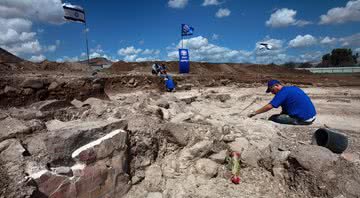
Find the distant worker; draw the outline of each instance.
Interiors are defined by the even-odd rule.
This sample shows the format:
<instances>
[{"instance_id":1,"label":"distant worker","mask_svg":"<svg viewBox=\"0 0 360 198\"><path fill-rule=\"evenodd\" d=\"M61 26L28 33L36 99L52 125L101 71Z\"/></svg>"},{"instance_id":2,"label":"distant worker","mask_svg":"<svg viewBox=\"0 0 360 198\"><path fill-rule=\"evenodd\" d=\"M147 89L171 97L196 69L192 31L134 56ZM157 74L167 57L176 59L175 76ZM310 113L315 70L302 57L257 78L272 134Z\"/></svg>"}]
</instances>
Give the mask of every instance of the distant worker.
<instances>
[{"instance_id":1,"label":"distant worker","mask_svg":"<svg viewBox=\"0 0 360 198\"><path fill-rule=\"evenodd\" d=\"M167 66L166 68L165 64L161 64L160 68L159 66L160 70L160 73L163 74L167 74L167 70L166 72Z\"/></svg>"},{"instance_id":2,"label":"distant worker","mask_svg":"<svg viewBox=\"0 0 360 198\"><path fill-rule=\"evenodd\" d=\"M160 74L160 77L163 78L163 79L165 83L165 85L166 91L170 92L174 91L176 86L174 81L172 77L170 75L166 74Z\"/></svg>"},{"instance_id":3,"label":"distant worker","mask_svg":"<svg viewBox=\"0 0 360 198\"><path fill-rule=\"evenodd\" d=\"M152 74L158 75L160 71L160 66L156 63L155 62L152 66Z\"/></svg>"},{"instance_id":4,"label":"distant worker","mask_svg":"<svg viewBox=\"0 0 360 198\"><path fill-rule=\"evenodd\" d=\"M316 111L314 105L309 97L304 91L299 88L295 86L284 86L277 80L270 80L268 83L268 87L266 93L270 92L276 96L270 101L270 103L261 108L256 111L249 114L248 117L252 117L259 114L266 112L274 108L282 107L282 113L273 115L268 119L272 121L283 124L302 125L309 125L313 123L316 118Z\"/></svg>"},{"instance_id":5,"label":"distant worker","mask_svg":"<svg viewBox=\"0 0 360 198\"><path fill-rule=\"evenodd\" d=\"M175 84L171 76L170 75L166 75L165 80L164 78L165 82L166 91L171 92L175 90Z\"/></svg>"}]
</instances>

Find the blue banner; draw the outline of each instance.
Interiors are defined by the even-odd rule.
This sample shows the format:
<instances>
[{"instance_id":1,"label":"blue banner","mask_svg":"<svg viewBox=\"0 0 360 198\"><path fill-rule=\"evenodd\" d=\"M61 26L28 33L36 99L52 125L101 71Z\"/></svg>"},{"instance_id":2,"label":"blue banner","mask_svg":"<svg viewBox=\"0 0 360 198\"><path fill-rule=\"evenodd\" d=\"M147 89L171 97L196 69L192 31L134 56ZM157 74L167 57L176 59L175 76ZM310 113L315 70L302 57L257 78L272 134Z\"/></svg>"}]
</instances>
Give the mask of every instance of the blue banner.
<instances>
[{"instance_id":1,"label":"blue banner","mask_svg":"<svg viewBox=\"0 0 360 198\"><path fill-rule=\"evenodd\" d=\"M179 49L179 73L189 73L190 67L189 56L188 49Z\"/></svg>"},{"instance_id":2,"label":"blue banner","mask_svg":"<svg viewBox=\"0 0 360 198\"><path fill-rule=\"evenodd\" d=\"M190 25L182 24L181 29L181 35L184 36L189 36L193 35L194 28L189 26Z\"/></svg>"}]
</instances>

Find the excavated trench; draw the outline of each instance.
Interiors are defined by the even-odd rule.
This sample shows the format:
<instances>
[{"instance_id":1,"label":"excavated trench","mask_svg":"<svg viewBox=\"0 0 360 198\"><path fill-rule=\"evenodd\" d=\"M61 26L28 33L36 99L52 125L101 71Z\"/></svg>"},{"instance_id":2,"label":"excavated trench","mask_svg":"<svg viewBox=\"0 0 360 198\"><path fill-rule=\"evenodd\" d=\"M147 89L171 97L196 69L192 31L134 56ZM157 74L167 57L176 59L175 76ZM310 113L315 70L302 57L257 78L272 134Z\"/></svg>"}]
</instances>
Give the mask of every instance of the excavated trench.
<instances>
[{"instance_id":1,"label":"excavated trench","mask_svg":"<svg viewBox=\"0 0 360 198\"><path fill-rule=\"evenodd\" d=\"M20 125L24 127L6 136L1 136L0 149L1 158L0 177L1 197L91 197L277 197L356 197L360 195L360 174L357 166L334 154L327 150L298 141L298 137L285 138L281 135L298 129L309 138L314 128L296 128L275 126L265 120L251 120L241 115L234 118L235 109L245 109L244 114L251 105L260 105L261 100L252 96L253 91L239 95L227 92L222 88L194 89L194 84L185 87L175 94L159 92L162 82L147 76L135 78L128 76L108 79L67 79L63 82L45 80L28 82L24 79L7 80L2 82L1 87L8 90L2 93L1 101L2 111L0 117L1 127ZM238 186L229 181L231 173L226 168L224 160L229 150L238 150L242 153L240 176L242 180ZM101 146L85 147L110 134L117 129L122 129L125 133L119 132L108 138L120 138L113 141L104 140L97 143ZM74 151L80 149L81 157L74 157ZM39 97L43 91L47 90L43 97ZM316 154L308 156L310 150ZM92 189L86 189L87 184Z\"/></svg>"}]
</instances>

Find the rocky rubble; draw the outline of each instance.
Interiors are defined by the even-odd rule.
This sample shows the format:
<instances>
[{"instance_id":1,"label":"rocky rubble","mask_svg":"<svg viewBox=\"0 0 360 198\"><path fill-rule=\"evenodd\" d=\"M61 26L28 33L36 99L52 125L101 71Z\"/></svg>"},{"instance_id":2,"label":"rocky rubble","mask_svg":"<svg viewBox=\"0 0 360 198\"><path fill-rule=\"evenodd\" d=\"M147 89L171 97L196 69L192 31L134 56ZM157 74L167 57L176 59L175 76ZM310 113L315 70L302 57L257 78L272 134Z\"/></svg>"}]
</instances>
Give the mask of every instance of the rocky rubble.
<instances>
[{"instance_id":1,"label":"rocky rubble","mask_svg":"<svg viewBox=\"0 0 360 198\"><path fill-rule=\"evenodd\" d=\"M54 99L63 101L65 100L69 101L75 98L83 100L92 96L100 98L106 98L104 91L105 81L99 78L86 76L82 78L66 76L68 77L59 76L45 77L40 75L30 76L23 76L18 76L2 77L0 81L0 107L19 106L29 105L35 102L46 100L54 100Z\"/></svg>"},{"instance_id":2,"label":"rocky rubble","mask_svg":"<svg viewBox=\"0 0 360 198\"><path fill-rule=\"evenodd\" d=\"M251 105L260 105L262 100L252 97L240 90L220 88L192 89L185 92L161 93L154 91L141 91L130 93L115 93L110 96L110 100L91 98L81 101L46 100L23 107L5 109L0 116L0 197L126 197L130 198L139 197L157 198L178 197L347 197L356 197L360 195L360 171L356 153L339 155L321 147L310 145L311 133L315 129L310 127L282 126L261 119L250 119L245 116ZM225 158L230 150L241 152L240 185L230 183L231 172L226 167Z\"/></svg>"}]
</instances>

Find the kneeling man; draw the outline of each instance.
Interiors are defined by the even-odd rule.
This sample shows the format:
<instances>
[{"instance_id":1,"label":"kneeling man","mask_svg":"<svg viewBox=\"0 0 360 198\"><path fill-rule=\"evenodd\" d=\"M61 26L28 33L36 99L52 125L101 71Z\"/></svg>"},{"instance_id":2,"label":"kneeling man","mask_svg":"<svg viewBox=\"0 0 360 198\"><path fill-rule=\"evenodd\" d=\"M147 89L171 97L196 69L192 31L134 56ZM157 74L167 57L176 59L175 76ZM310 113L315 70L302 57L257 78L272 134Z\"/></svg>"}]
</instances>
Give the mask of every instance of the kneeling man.
<instances>
[{"instance_id":1,"label":"kneeling man","mask_svg":"<svg viewBox=\"0 0 360 198\"><path fill-rule=\"evenodd\" d=\"M258 110L249 114L248 117L252 117L258 114L266 112L274 108L282 107L282 111L281 114L272 115L269 120L279 123L283 124L302 125L309 125L313 123L316 118L316 112L315 108L308 95L304 91L299 88L295 86L284 86L277 80L270 80L268 83L268 87L266 91L268 93L270 92L275 95L271 102Z\"/></svg>"}]
</instances>

